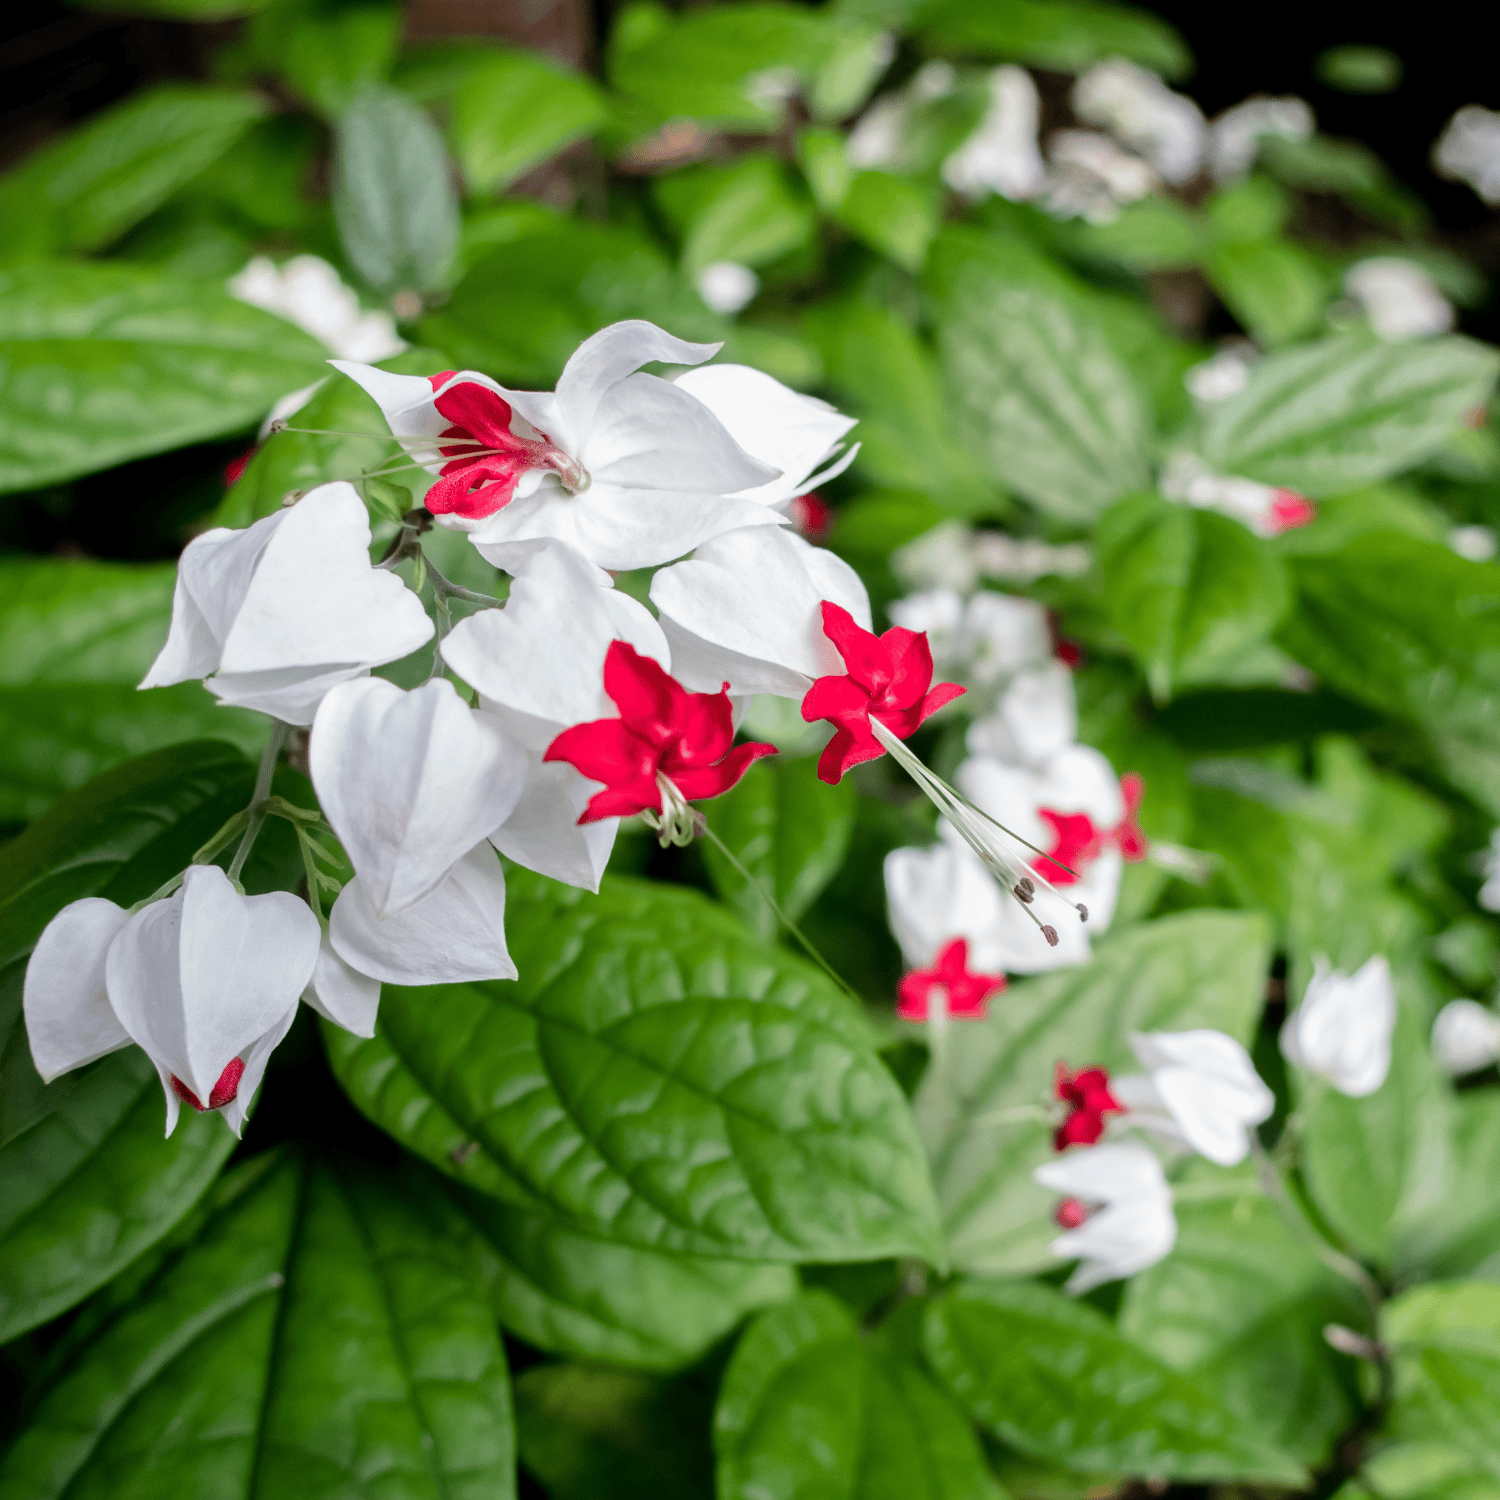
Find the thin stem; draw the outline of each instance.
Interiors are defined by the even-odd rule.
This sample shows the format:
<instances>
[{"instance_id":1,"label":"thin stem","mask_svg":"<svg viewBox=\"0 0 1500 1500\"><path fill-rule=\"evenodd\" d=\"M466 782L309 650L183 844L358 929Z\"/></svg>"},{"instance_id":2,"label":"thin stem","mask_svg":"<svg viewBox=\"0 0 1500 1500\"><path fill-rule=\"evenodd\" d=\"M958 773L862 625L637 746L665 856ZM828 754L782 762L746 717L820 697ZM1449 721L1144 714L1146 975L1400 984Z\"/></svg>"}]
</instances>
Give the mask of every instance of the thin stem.
<instances>
[{"instance_id":1,"label":"thin stem","mask_svg":"<svg viewBox=\"0 0 1500 1500\"><path fill-rule=\"evenodd\" d=\"M291 726L281 721L273 721L271 733L260 762L250 805L246 811L247 820L244 833L227 872L229 879L236 882L266 819L268 802L277 761L290 733Z\"/></svg>"}]
</instances>

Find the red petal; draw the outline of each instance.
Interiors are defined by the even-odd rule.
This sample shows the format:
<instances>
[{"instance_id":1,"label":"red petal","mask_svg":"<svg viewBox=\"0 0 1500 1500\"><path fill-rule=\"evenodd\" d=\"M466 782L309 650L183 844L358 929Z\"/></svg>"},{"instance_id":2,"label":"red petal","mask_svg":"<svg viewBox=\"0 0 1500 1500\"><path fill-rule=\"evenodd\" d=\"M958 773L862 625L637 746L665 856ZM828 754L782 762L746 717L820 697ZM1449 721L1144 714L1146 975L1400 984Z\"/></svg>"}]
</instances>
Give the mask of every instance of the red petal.
<instances>
[{"instance_id":1,"label":"red petal","mask_svg":"<svg viewBox=\"0 0 1500 1500\"><path fill-rule=\"evenodd\" d=\"M603 667L603 684L606 693L620 710L622 720L640 737L658 748L677 738L677 726L689 694L654 659L639 652L627 642L615 639L608 648Z\"/></svg>"},{"instance_id":2,"label":"red petal","mask_svg":"<svg viewBox=\"0 0 1500 1500\"><path fill-rule=\"evenodd\" d=\"M577 821L579 826L611 817L627 816L646 811L661 812L661 790L652 776L608 788L594 795Z\"/></svg>"},{"instance_id":3,"label":"red petal","mask_svg":"<svg viewBox=\"0 0 1500 1500\"><path fill-rule=\"evenodd\" d=\"M802 699L801 714L805 721L812 722L822 719L844 727L867 724L871 703L868 692L847 675L829 675L816 680Z\"/></svg>"},{"instance_id":4,"label":"red petal","mask_svg":"<svg viewBox=\"0 0 1500 1500\"><path fill-rule=\"evenodd\" d=\"M653 747L641 739L619 719L603 719L576 725L560 733L548 746L543 761L563 761L573 765L581 774L610 788L635 784L643 778L654 787L657 757Z\"/></svg>"},{"instance_id":5,"label":"red petal","mask_svg":"<svg viewBox=\"0 0 1500 1500\"><path fill-rule=\"evenodd\" d=\"M896 1013L899 1018L911 1021L924 1021L928 1019L930 993L937 981L929 971L911 971L902 975L897 986L898 1001Z\"/></svg>"},{"instance_id":6,"label":"red petal","mask_svg":"<svg viewBox=\"0 0 1500 1500\"><path fill-rule=\"evenodd\" d=\"M428 490L422 502L431 514L456 514L469 519L481 519L497 512L511 501L520 471L509 472L502 468L477 462L464 463L460 462L444 466L443 475Z\"/></svg>"},{"instance_id":7,"label":"red petal","mask_svg":"<svg viewBox=\"0 0 1500 1500\"><path fill-rule=\"evenodd\" d=\"M467 380L453 385L435 398L434 404L438 412L451 423L484 442L490 448L522 448L525 442L511 431L513 412L510 404L493 391L475 381Z\"/></svg>"},{"instance_id":8,"label":"red petal","mask_svg":"<svg viewBox=\"0 0 1500 1500\"><path fill-rule=\"evenodd\" d=\"M669 753L665 766L685 769L715 763L728 752L734 741L733 711L727 691L716 693L699 693L683 694L674 723L677 742Z\"/></svg>"},{"instance_id":9,"label":"red petal","mask_svg":"<svg viewBox=\"0 0 1500 1500\"><path fill-rule=\"evenodd\" d=\"M872 693L882 693L890 679L891 667L888 651L879 637L859 626L848 611L826 599L820 604L825 636L834 644L854 681Z\"/></svg>"},{"instance_id":10,"label":"red petal","mask_svg":"<svg viewBox=\"0 0 1500 1500\"><path fill-rule=\"evenodd\" d=\"M736 746L716 765L706 767L685 769L672 774L671 779L685 798L690 801L704 800L721 795L737 784L755 761L778 752L774 745L756 742Z\"/></svg>"},{"instance_id":11,"label":"red petal","mask_svg":"<svg viewBox=\"0 0 1500 1500\"><path fill-rule=\"evenodd\" d=\"M198 1112L205 1112L205 1107L198 1098L176 1075L172 1074L170 1078L171 1087L176 1095Z\"/></svg>"},{"instance_id":12,"label":"red petal","mask_svg":"<svg viewBox=\"0 0 1500 1500\"><path fill-rule=\"evenodd\" d=\"M883 706L906 707L919 703L931 684L934 668L927 635L893 626L879 638L885 648L890 665L888 685L883 696Z\"/></svg>"},{"instance_id":13,"label":"red petal","mask_svg":"<svg viewBox=\"0 0 1500 1500\"><path fill-rule=\"evenodd\" d=\"M245 1067L244 1061L235 1056L225 1068L211 1091L209 1102L209 1109L219 1109L235 1099Z\"/></svg>"},{"instance_id":14,"label":"red petal","mask_svg":"<svg viewBox=\"0 0 1500 1500\"><path fill-rule=\"evenodd\" d=\"M921 701L919 722L925 720L948 703L964 695L967 689L957 684L949 683L941 683L929 691Z\"/></svg>"},{"instance_id":15,"label":"red petal","mask_svg":"<svg viewBox=\"0 0 1500 1500\"><path fill-rule=\"evenodd\" d=\"M453 370L447 370L427 377L435 394L449 380L458 373Z\"/></svg>"},{"instance_id":16,"label":"red petal","mask_svg":"<svg viewBox=\"0 0 1500 1500\"><path fill-rule=\"evenodd\" d=\"M846 727L839 727L820 756L818 767L819 778L829 784L837 784L847 771L860 764L879 758L886 751L864 724L857 730Z\"/></svg>"}]
</instances>

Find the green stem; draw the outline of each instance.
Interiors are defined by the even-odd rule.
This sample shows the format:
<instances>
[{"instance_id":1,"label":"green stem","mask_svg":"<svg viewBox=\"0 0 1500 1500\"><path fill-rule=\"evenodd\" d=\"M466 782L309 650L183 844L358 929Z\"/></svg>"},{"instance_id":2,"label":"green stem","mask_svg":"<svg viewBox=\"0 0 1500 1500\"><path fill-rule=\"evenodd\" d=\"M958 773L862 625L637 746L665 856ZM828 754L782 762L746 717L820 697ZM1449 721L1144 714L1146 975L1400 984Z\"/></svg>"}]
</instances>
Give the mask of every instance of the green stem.
<instances>
[{"instance_id":1,"label":"green stem","mask_svg":"<svg viewBox=\"0 0 1500 1500\"><path fill-rule=\"evenodd\" d=\"M277 761L289 735L291 726L281 721L273 721L271 733L260 762L250 805L247 809L245 830L227 873L230 880L236 882L263 826L267 815L266 805L269 799Z\"/></svg>"}]
</instances>

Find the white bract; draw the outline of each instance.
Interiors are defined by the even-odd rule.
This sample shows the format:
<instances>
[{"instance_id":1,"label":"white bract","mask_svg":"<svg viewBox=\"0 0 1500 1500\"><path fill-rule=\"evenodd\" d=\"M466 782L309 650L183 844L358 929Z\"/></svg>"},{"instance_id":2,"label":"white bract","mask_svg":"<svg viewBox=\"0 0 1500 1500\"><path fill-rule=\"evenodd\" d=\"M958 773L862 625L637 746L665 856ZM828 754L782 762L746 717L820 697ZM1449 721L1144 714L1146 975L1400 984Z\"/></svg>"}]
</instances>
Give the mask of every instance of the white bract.
<instances>
[{"instance_id":1,"label":"white bract","mask_svg":"<svg viewBox=\"0 0 1500 1500\"><path fill-rule=\"evenodd\" d=\"M519 800L526 775L526 757L493 717L468 707L448 680L435 679L408 693L381 679L362 679L331 690L317 713L310 742L309 766L319 801L380 918L396 914L430 894L462 856L502 825Z\"/></svg>"},{"instance_id":2,"label":"white bract","mask_svg":"<svg viewBox=\"0 0 1500 1500\"><path fill-rule=\"evenodd\" d=\"M1166 1257L1175 1243L1177 1231L1171 1193L1159 1161L1149 1148L1136 1142L1117 1142L1072 1150L1033 1171L1038 1184L1086 1206L1103 1205L1081 1223L1050 1242L1049 1249L1055 1256L1081 1259L1065 1288L1076 1295L1108 1281L1130 1276Z\"/></svg>"},{"instance_id":3,"label":"white bract","mask_svg":"<svg viewBox=\"0 0 1500 1500\"><path fill-rule=\"evenodd\" d=\"M1004 940L1009 931L1004 908L1011 903L980 859L968 847L940 844L930 848L897 848L885 856L884 876L889 922L909 969L929 969L941 950L956 936L967 939L969 947L969 967L976 972L1002 971L1011 955ZM1030 944L1039 947L1040 941L1032 927Z\"/></svg>"},{"instance_id":4,"label":"white bract","mask_svg":"<svg viewBox=\"0 0 1500 1500\"><path fill-rule=\"evenodd\" d=\"M940 523L892 552L890 559L891 570L904 586L913 590L946 588L967 596L976 588L982 575L979 560L975 550L975 533L964 522L953 520Z\"/></svg>"},{"instance_id":5,"label":"white bract","mask_svg":"<svg viewBox=\"0 0 1500 1500\"><path fill-rule=\"evenodd\" d=\"M1432 158L1435 170L1442 176L1467 183L1488 205L1500 204L1500 113L1475 104L1462 107L1449 120L1433 149Z\"/></svg>"},{"instance_id":6,"label":"white bract","mask_svg":"<svg viewBox=\"0 0 1500 1500\"><path fill-rule=\"evenodd\" d=\"M733 497L779 478L779 471L746 452L705 405L680 385L639 371L649 361L696 365L716 353L719 345L686 343L641 320L614 324L584 342L566 363L555 392L515 392L474 371L456 372L436 388L429 379L391 374L369 365L332 362L372 395L406 450L432 472L473 463L475 479L501 477L490 498L437 516L439 522L472 532L475 541L494 544L547 539L566 541L602 568L625 569L653 566L680 556L711 537L738 527L779 524L783 517L753 499ZM485 438L454 438L455 426L435 405L466 384L487 392L488 414L505 434L506 451L487 446Z\"/></svg>"},{"instance_id":7,"label":"white bract","mask_svg":"<svg viewBox=\"0 0 1500 1500\"><path fill-rule=\"evenodd\" d=\"M1490 1008L1468 999L1457 999L1446 1004L1435 1019L1432 1031L1432 1044L1435 1060L1444 1071L1455 1077L1480 1070L1500 1060L1500 1017Z\"/></svg>"},{"instance_id":8,"label":"white bract","mask_svg":"<svg viewBox=\"0 0 1500 1500\"><path fill-rule=\"evenodd\" d=\"M339 358L367 362L384 360L407 348L397 333L390 312L363 310L354 291L343 283L334 267L317 255L303 254L291 258L279 267L267 256L255 256L227 284L232 297L282 317L321 341Z\"/></svg>"},{"instance_id":9,"label":"white bract","mask_svg":"<svg viewBox=\"0 0 1500 1500\"><path fill-rule=\"evenodd\" d=\"M1327 959L1319 957L1300 1006L1287 1017L1280 1035L1281 1050L1291 1064L1325 1078L1348 1097L1365 1097L1379 1090L1387 1075L1391 1058L1391 1041L1397 1014L1394 984L1386 957L1376 954L1351 976L1332 970Z\"/></svg>"},{"instance_id":10,"label":"white bract","mask_svg":"<svg viewBox=\"0 0 1500 1500\"><path fill-rule=\"evenodd\" d=\"M1203 1029L1175 1033L1131 1033L1128 1040L1148 1075L1114 1076L1110 1090L1128 1112L1122 1123L1140 1126L1166 1139L1179 1142L1219 1165L1230 1166L1243 1161L1250 1149L1249 1128L1269 1118L1274 1108L1274 1094L1260 1079L1244 1046L1220 1031Z\"/></svg>"},{"instance_id":11,"label":"white bract","mask_svg":"<svg viewBox=\"0 0 1500 1500\"><path fill-rule=\"evenodd\" d=\"M302 998L317 1013L355 1035L366 1038L373 1037L382 986L380 980L357 970L340 957L333 947L329 933L324 931L315 967Z\"/></svg>"},{"instance_id":12,"label":"white bract","mask_svg":"<svg viewBox=\"0 0 1500 1500\"><path fill-rule=\"evenodd\" d=\"M758 528L726 534L698 548L692 558L656 573L650 593L671 651L674 675L692 691L718 691L726 682L733 694L772 694L801 700L817 677L845 672L844 662L824 633L821 606L825 599L846 608L862 628L871 628L870 606L864 586L852 568L833 553L813 546L784 529Z\"/></svg>"},{"instance_id":13,"label":"white bract","mask_svg":"<svg viewBox=\"0 0 1500 1500\"><path fill-rule=\"evenodd\" d=\"M1109 223L1118 217L1120 206L1144 198L1156 184L1156 175L1149 163L1119 146L1107 136L1095 131L1068 129L1056 132L1048 141L1049 169L1045 207L1058 218L1083 217L1095 224Z\"/></svg>"},{"instance_id":14,"label":"white bract","mask_svg":"<svg viewBox=\"0 0 1500 1500\"><path fill-rule=\"evenodd\" d=\"M971 724L966 741L970 752L1025 766L1040 767L1077 739L1077 711L1073 675L1064 663L1055 661L1017 673L997 697L993 711Z\"/></svg>"},{"instance_id":15,"label":"white bract","mask_svg":"<svg viewBox=\"0 0 1500 1500\"><path fill-rule=\"evenodd\" d=\"M731 315L740 311L756 296L760 285L759 277L750 267L734 261L717 261L706 266L698 275L695 286L706 305L713 311Z\"/></svg>"},{"instance_id":16,"label":"white bract","mask_svg":"<svg viewBox=\"0 0 1500 1500\"><path fill-rule=\"evenodd\" d=\"M1485 562L1492 561L1500 550L1500 539L1492 527L1476 524L1453 527L1448 533L1447 540L1450 549L1468 561Z\"/></svg>"},{"instance_id":17,"label":"white bract","mask_svg":"<svg viewBox=\"0 0 1500 1500\"><path fill-rule=\"evenodd\" d=\"M1247 341L1237 340L1219 349L1212 357L1190 367L1183 375L1184 385L1198 406L1210 406L1237 394L1245 388L1251 369L1259 356L1255 347Z\"/></svg>"},{"instance_id":18,"label":"white bract","mask_svg":"<svg viewBox=\"0 0 1500 1500\"><path fill-rule=\"evenodd\" d=\"M369 555L371 535L365 506L349 483L336 482L314 489L295 504L242 530L213 529L192 540L179 561L169 638L140 686L150 688L201 678L221 702L257 709L290 724L310 725L321 699L332 687L413 652L434 634L420 600L395 575L371 567Z\"/></svg>"},{"instance_id":19,"label":"white bract","mask_svg":"<svg viewBox=\"0 0 1500 1500\"><path fill-rule=\"evenodd\" d=\"M938 674L959 674L958 679L974 689L994 689L1022 670L1050 663L1053 653L1051 632L1046 609L1032 600L983 589L965 601L954 588L938 588L922 591L893 602L888 611L892 624L927 634Z\"/></svg>"},{"instance_id":20,"label":"white bract","mask_svg":"<svg viewBox=\"0 0 1500 1500\"><path fill-rule=\"evenodd\" d=\"M1311 502L1292 491L1267 485L1242 477L1215 473L1196 455L1182 450L1170 458L1159 480L1160 493L1166 498L1187 503L1196 508L1214 510L1235 519L1260 536L1270 537L1308 522L1317 512Z\"/></svg>"},{"instance_id":21,"label":"white bract","mask_svg":"<svg viewBox=\"0 0 1500 1500\"><path fill-rule=\"evenodd\" d=\"M1012 201L1024 201L1036 195L1044 183L1045 169L1038 143L1040 101L1035 85L1028 72L1012 64L994 69L988 76L989 104L977 128L942 164L941 175L949 187L974 200L992 191Z\"/></svg>"},{"instance_id":22,"label":"white bract","mask_svg":"<svg viewBox=\"0 0 1500 1500\"><path fill-rule=\"evenodd\" d=\"M483 610L457 624L442 645L445 662L480 694L481 705L527 753L527 782L516 808L490 839L507 858L556 879L595 891L614 842L619 819L604 819L579 827L576 821L598 786L564 762L543 763L540 756L563 729L618 713L603 689L603 661L612 640L623 639L670 670L671 654L661 628L642 604L613 588L609 576L564 542L484 544L484 555L513 576L508 602L503 610Z\"/></svg>"},{"instance_id":23,"label":"white bract","mask_svg":"<svg viewBox=\"0 0 1500 1500\"><path fill-rule=\"evenodd\" d=\"M1169 89L1158 76L1126 60L1115 58L1097 64L1078 77L1072 92L1073 107L1081 119L1106 128L1151 163L1166 182L1177 184L1194 177L1203 161L1207 130L1202 113L1194 101Z\"/></svg>"},{"instance_id":24,"label":"white bract","mask_svg":"<svg viewBox=\"0 0 1500 1500\"><path fill-rule=\"evenodd\" d=\"M289 893L242 896L218 867L190 865L177 892L130 915L99 897L66 906L44 930L26 970L22 1000L34 1061L45 1082L133 1040L158 1068L166 1100L166 1134L173 1133L183 1101L220 1110L237 1135L273 1050L288 1030L319 955L319 925L306 904Z\"/></svg>"},{"instance_id":25,"label":"white bract","mask_svg":"<svg viewBox=\"0 0 1500 1500\"><path fill-rule=\"evenodd\" d=\"M903 88L886 94L873 102L851 131L846 144L847 159L856 169L903 166L914 115L922 106L952 93L957 83L957 74L949 63L931 60L918 70Z\"/></svg>"},{"instance_id":26,"label":"white bract","mask_svg":"<svg viewBox=\"0 0 1500 1500\"><path fill-rule=\"evenodd\" d=\"M1345 290L1365 314L1377 336L1391 342L1451 330L1455 320L1454 310L1422 267L1400 256L1379 256L1357 262L1344 275Z\"/></svg>"},{"instance_id":27,"label":"white bract","mask_svg":"<svg viewBox=\"0 0 1500 1500\"><path fill-rule=\"evenodd\" d=\"M1315 117L1306 102L1295 96L1271 97L1257 94L1215 117L1210 127L1208 157L1211 173L1220 183L1243 178L1253 164L1262 137L1273 136L1299 142L1311 136L1315 127Z\"/></svg>"}]
</instances>

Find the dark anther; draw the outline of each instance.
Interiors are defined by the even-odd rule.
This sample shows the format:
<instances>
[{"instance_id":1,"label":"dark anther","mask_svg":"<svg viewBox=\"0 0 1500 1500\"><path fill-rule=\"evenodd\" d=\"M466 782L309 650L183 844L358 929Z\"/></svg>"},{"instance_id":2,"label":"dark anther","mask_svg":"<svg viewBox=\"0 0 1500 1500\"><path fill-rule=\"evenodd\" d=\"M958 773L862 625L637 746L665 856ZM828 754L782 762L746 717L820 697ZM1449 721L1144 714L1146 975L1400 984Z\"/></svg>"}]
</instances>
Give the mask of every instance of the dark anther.
<instances>
[{"instance_id":1,"label":"dark anther","mask_svg":"<svg viewBox=\"0 0 1500 1500\"><path fill-rule=\"evenodd\" d=\"M1031 904L1034 898L1034 887L1030 881L1023 879L1017 883L1013 889L1013 893L1018 900L1025 904Z\"/></svg>"},{"instance_id":2,"label":"dark anther","mask_svg":"<svg viewBox=\"0 0 1500 1500\"><path fill-rule=\"evenodd\" d=\"M1082 903L1076 903L1076 909L1078 910L1082 922L1087 923L1089 915L1087 907Z\"/></svg>"},{"instance_id":3,"label":"dark anther","mask_svg":"<svg viewBox=\"0 0 1500 1500\"><path fill-rule=\"evenodd\" d=\"M1059 939L1056 929L1049 925L1043 925L1041 930L1049 945L1054 947L1058 945Z\"/></svg>"}]
</instances>

